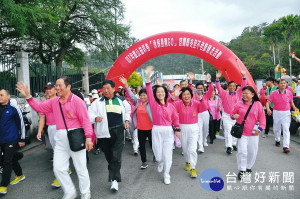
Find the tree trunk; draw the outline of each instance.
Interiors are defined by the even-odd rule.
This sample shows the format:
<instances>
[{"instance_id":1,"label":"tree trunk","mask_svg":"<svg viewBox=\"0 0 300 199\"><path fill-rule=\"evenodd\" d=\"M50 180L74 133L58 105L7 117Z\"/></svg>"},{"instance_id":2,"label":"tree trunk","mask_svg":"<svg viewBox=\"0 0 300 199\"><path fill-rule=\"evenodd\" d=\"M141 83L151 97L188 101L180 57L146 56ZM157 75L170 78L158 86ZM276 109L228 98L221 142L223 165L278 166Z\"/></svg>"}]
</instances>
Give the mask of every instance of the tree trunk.
<instances>
[{"instance_id":1,"label":"tree trunk","mask_svg":"<svg viewBox=\"0 0 300 199\"><path fill-rule=\"evenodd\" d=\"M56 63L56 72L57 78L61 76L61 69L63 60L67 50L67 48L62 48L55 61Z\"/></svg>"},{"instance_id":2,"label":"tree trunk","mask_svg":"<svg viewBox=\"0 0 300 199\"><path fill-rule=\"evenodd\" d=\"M280 46L278 46L278 63L280 66Z\"/></svg>"},{"instance_id":3,"label":"tree trunk","mask_svg":"<svg viewBox=\"0 0 300 199\"><path fill-rule=\"evenodd\" d=\"M275 53L275 49L274 48L275 44L273 42L272 46L273 54L273 62L275 66L276 64Z\"/></svg>"},{"instance_id":4,"label":"tree trunk","mask_svg":"<svg viewBox=\"0 0 300 199\"><path fill-rule=\"evenodd\" d=\"M290 72L290 79L292 76L292 64L290 55L291 51L291 42L289 39L289 58Z\"/></svg>"}]
</instances>

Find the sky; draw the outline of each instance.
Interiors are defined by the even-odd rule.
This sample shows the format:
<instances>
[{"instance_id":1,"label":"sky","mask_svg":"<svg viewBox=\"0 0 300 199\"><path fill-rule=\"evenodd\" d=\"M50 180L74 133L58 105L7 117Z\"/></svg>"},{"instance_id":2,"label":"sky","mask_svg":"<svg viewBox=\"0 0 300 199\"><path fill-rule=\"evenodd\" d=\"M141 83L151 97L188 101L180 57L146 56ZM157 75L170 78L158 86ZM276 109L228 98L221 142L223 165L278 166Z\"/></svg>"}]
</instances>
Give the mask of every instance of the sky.
<instances>
[{"instance_id":1,"label":"sky","mask_svg":"<svg viewBox=\"0 0 300 199\"><path fill-rule=\"evenodd\" d=\"M173 31L181 31L197 33L207 36L218 41L228 42L240 35L245 27L258 25L264 22L271 23L281 17L291 14L300 14L300 0L121 0L125 6L125 17L124 22L131 25L131 36L140 40L159 33Z\"/></svg>"}]
</instances>

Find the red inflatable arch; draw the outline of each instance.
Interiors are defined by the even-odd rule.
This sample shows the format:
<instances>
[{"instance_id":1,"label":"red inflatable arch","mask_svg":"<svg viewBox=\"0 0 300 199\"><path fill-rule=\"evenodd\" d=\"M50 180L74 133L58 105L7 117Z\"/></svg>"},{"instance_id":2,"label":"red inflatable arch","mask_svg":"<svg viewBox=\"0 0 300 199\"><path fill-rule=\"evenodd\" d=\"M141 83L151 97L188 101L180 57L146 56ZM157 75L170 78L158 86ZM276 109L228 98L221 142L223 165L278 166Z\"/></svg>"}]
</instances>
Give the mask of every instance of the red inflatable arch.
<instances>
[{"instance_id":1,"label":"red inflatable arch","mask_svg":"<svg viewBox=\"0 0 300 199\"><path fill-rule=\"evenodd\" d=\"M241 68L246 70L247 84L256 88L255 84L249 72L241 61L233 52L223 45L216 41L208 37L198 34L187 32L167 32L151 36L140 41L134 44L119 56L107 74L106 79L111 79L116 83L116 87L122 85L118 77L123 76L127 79L137 68L147 61L155 57L167 54L178 53L186 54L198 57L208 62L219 70L221 70L223 75L227 81L234 81L240 85L242 78L240 72Z\"/></svg>"}]
</instances>

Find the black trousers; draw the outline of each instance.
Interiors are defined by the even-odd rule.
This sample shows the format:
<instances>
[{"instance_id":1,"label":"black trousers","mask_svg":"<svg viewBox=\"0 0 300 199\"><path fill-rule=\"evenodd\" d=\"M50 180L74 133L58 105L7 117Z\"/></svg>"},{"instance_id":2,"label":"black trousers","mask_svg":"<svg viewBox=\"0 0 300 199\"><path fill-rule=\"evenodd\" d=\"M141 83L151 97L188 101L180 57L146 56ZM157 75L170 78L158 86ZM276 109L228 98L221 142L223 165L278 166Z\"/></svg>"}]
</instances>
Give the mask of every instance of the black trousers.
<instances>
[{"instance_id":1,"label":"black trousers","mask_svg":"<svg viewBox=\"0 0 300 199\"><path fill-rule=\"evenodd\" d=\"M218 126L220 126L220 120L210 120L209 123L209 132L210 140L212 140L216 139L216 133L218 130Z\"/></svg>"},{"instance_id":2,"label":"black trousers","mask_svg":"<svg viewBox=\"0 0 300 199\"><path fill-rule=\"evenodd\" d=\"M147 162L146 155L146 139L148 136L149 143L152 150L152 136L151 131L153 130L142 130L138 129L138 139L140 147L140 149L141 161L144 162L142 163Z\"/></svg>"},{"instance_id":3,"label":"black trousers","mask_svg":"<svg viewBox=\"0 0 300 199\"><path fill-rule=\"evenodd\" d=\"M19 152L16 151L17 145L19 144L1 144L1 154L3 151L3 170L2 177L1 186L6 187L9 185L11 177L12 170L15 172L16 176L20 176L23 174L22 169L18 161L19 160L23 157L23 153Z\"/></svg>"},{"instance_id":4,"label":"black trousers","mask_svg":"<svg viewBox=\"0 0 300 199\"><path fill-rule=\"evenodd\" d=\"M115 180L119 182L121 182L121 175L120 171L121 167L122 152L124 145L124 128L123 123L122 125L115 127L109 128L110 138L99 138L98 141L101 149L104 153L106 159L108 163L108 167L109 175L108 180L109 182Z\"/></svg>"},{"instance_id":5,"label":"black trousers","mask_svg":"<svg viewBox=\"0 0 300 199\"><path fill-rule=\"evenodd\" d=\"M272 112L272 114L269 116L266 111L266 123L265 134L268 134L269 132L270 126L272 126L273 125L273 108L270 107L270 109Z\"/></svg>"}]
</instances>

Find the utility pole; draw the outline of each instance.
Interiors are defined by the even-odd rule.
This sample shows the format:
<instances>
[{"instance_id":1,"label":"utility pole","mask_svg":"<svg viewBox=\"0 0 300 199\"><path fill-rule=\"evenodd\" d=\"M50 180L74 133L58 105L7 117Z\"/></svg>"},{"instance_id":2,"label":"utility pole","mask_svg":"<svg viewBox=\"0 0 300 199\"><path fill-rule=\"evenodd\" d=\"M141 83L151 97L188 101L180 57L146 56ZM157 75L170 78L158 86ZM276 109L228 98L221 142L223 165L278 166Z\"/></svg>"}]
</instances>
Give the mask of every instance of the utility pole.
<instances>
[{"instance_id":1,"label":"utility pole","mask_svg":"<svg viewBox=\"0 0 300 199\"><path fill-rule=\"evenodd\" d=\"M290 78L292 78L292 63L290 53L291 53L291 49L290 40L289 42L289 58L290 72Z\"/></svg>"},{"instance_id":2,"label":"utility pole","mask_svg":"<svg viewBox=\"0 0 300 199\"><path fill-rule=\"evenodd\" d=\"M119 57L118 52L118 43L117 34L115 31L115 41L116 55L116 59ZM117 6L115 3L115 9L114 7L115 15L115 26L117 26L117 10L116 6Z\"/></svg>"},{"instance_id":3,"label":"utility pole","mask_svg":"<svg viewBox=\"0 0 300 199\"><path fill-rule=\"evenodd\" d=\"M204 68L203 63L203 59L201 59L202 74L204 75Z\"/></svg>"}]
</instances>

